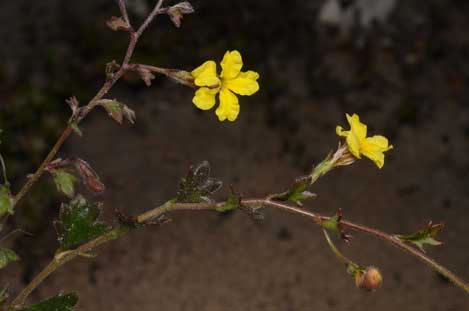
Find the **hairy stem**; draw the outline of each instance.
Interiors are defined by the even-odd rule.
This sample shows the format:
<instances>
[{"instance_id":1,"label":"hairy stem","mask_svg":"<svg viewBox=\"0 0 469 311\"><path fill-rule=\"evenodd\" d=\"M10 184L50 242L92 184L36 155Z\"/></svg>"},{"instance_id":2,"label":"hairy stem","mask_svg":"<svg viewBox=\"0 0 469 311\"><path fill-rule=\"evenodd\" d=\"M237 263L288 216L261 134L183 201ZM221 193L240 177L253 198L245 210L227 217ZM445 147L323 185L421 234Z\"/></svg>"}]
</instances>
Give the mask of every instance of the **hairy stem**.
<instances>
[{"instance_id":1,"label":"hairy stem","mask_svg":"<svg viewBox=\"0 0 469 311\"><path fill-rule=\"evenodd\" d=\"M63 132L49 153L34 174L30 176L25 184L14 198L13 201L13 206L16 206L19 201L23 198L37 180L41 177L45 170L48 164L52 161L63 144L69 136L72 130L70 123Z\"/></svg>"},{"instance_id":2,"label":"hairy stem","mask_svg":"<svg viewBox=\"0 0 469 311\"><path fill-rule=\"evenodd\" d=\"M8 186L9 184L5 162L3 157L1 153L0 155L0 160L1 166L3 173L4 184Z\"/></svg>"},{"instance_id":3,"label":"hairy stem","mask_svg":"<svg viewBox=\"0 0 469 311\"><path fill-rule=\"evenodd\" d=\"M127 233L130 229L126 226L120 226L73 250L58 253L50 263L30 282L13 301L8 310L11 311L23 306L27 298L33 290L37 288L45 279L57 269L69 261L79 256L84 256L93 249L105 243L118 238ZM373 228L345 220L341 220L341 224L344 228L348 228L356 231L366 233L379 238L391 244L415 257L446 277L457 286L469 294L469 284L444 267L437 263L425 254L406 244L397 239L392 235ZM226 202L208 203L175 203L169 201L164 204L156 208L150 210L136 217L138 223L145 224L145 222L158 217L169 212L181 210L214 210L224 205ZM279 202L266 199L247 199L241 201L241 205L250 208L268 207L282 210L308 217L317 222L318 219L323 221L330 219L330 217L313 213L304 209L292 206ZM344 257L344 262L350 263L352 262Z\"/></svg>"},{"instance_id":4,"label":"hairy stem","mask_svg":"<svg viewBox=\"0 0 469 311\"><path fill-rule=\"evenodd\" d=\"M156 5L155 8L140 27L137 32L130 30L130 40L122 63L118 71L113 74L111 78L108 78L98 92L81 111L79 117L75 120L75 124L79 124L98 104L99 100L103 98L110 90L114 85L124 74L128 69L128 65L134 52L138 40L148 26L156 16L163 3L163 0L159 0ZM27 181L13 199L13 206L15 207L18 203L26 194L40 177L43 175L48 164L53 160L60 149L72 132L73 123L69 122L54 146L36 171ZM125 7L125 1L119 0L119 6L124 19L128 19L127 11Z\"/></svg>"},{"instance_id":5,"label":"hairy stem","mask_svg":"<svg viewBox=\"0 0 469 311\"><path fill-rule=\"evenodd\" d=\"M84 256L93 249L107 242L118 238L127 232L129 228L123 227L118 227L79 247L74 250L58 253L50 263L28 284L12 302L8 310L11 311L23 306L26 300L31 293L51 274L66 263L78 256Z\"/></svg>"},{"instance_id":6,"label":"hairy stem","mask_svg":"<svg viewBox=\"0 0 469 311\"><path fill-rule=\"evenodd\" d=\"M159 12L161 7L162 7L164 0L158 0L157 4L155 6L152 11L145 20L137 31L136 33L138 37L139 36L140 36L150 24L154 19L155 17Z\"/></svg>"},{"instance_id":7,"label":"hairy stem","mask_svg":"<svg viewBox=\"0 0 469 311\"><path fill-rule=\"evenodd\" d=\"M129 25L131 29L133 29L132 28L127 11L127 9L126 5L125 0L120 0L118 1L120 12L121 10L122 17L127 24L128 25Z\"/></svg>"}]
</instances>

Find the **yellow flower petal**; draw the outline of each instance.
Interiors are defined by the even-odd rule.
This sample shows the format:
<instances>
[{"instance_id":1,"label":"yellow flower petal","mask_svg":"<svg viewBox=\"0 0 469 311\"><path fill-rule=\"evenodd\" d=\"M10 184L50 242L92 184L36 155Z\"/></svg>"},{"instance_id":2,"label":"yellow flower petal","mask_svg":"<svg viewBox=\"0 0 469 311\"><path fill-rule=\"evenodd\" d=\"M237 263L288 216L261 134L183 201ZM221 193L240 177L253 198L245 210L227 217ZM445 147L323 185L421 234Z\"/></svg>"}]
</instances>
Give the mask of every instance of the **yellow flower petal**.
<instances>
[{"instance_id":1,"label":"yellow flower petal","mask_svg":"<svg viewBox=\"0 0 469 311\"><path fill-rule=\"evenodd\" d=\"M347 137L349 135L350 131L345 131L341 126L337 126L336 129L336 134L341 137Z\"/></svg>"},{"instance_id":2,"label":"yellow flower petal","mask_svg":"<svg viewBox=\"0 0 469 311\"><path fill-rule=\"evenodd\" d=\"M348 131L343 130L342 126L336 126L336 131L337 135L341 136L346 138L346 142L348 146L349 150L356 158L360 159L361 157L360 152L361 144L365 141L366 137L367 129L366 125L360 122L358 115L354 114L351 116L348 114L346 114L347 119L351 129Z\"/></svg>"},{"instance_id":3,"label":"yellow flower petal","mask_svg":"<svg viewBox=\"0 0 469 311\"><path fill-rule=\"evenodd\" d=\"M220 85L220 81L218 77L217 78L216 67L216 63L213 61L206 61L200 66L191 72L192 76L195 78L194 83L197 86L207 86L212 87L218 85Z\"/></svg>"},{"instance_id":4,"label":"yellow flower petal","mask_svg":"<svg viewBox=\"0 0 469 311\"><path fill-rule=\"evenodd\" d=\"M346 142L349 150L356 158L361 159L360 149L361 145L354 134L350 131L348 135L346 137Z\"/></svg>"},{"instance_id":5,"label":"yellow flower petal","mask_svg":"<svg viewBox=\"0 0 469 311\"><path fill-rule=\"evenodd\" d=\"M207 110L212 109L216 102L215 97L215 96L218 92L218 89L211 89L204 87L202 87L197 90L194 97L193 98L193 102L196 107L202 110Z\"/></svg>"},{"instance_id":6,"label":"yellow flower petal","mask_svg":"<svg viewBox=\"0 0 469 311\"><path fill-rule=\"evenodd\" d=\"M394 147L388 145L388 141L385 137L377 135L372 137L366 138L365 142L361 145L361 153L367 157L371 160L381 169L384 164L384 157L385 159L384 153Z\"/></svg>"},{"instance_id":7,"label":"yellow flower petal","mask_svg":"<svg viewBox=\"0 0 469 311\"><path fill-rule=\"evenodd\" d=\"M388 140L386 137L379 135L374 135L376 136L366 138L366 142L374 145L382 151L384 152L389 150L394 148L391 144L390 146Z\"/></svg>"},{"instance_id":8,"label":"yellow flower petal","mask_svg":"<svg viewBox=\"0 0 469 311\"><path fill-rule=\"evenodd\" d=\"M240 111L240 107L238 103L238 98L230 90L226 88L222 88L219 95L220 101L220 105L216 110L216 114L220 120L218 121L223 121L227 119L230 121L235 121Z\"/></svg>"},{"instance_id":9,"label":"yellow flower petal","mask_svg":"<svg viewBox=\"0 0 469 311\"><path fill-rule=\"evenodd\" d=\"M259 90L259 85L257 81L259 78L259 73L252 71L245 72L241 72L235 79L225 80L224 85L232 91L240 95L252 95Z\"/></svg>"},{"instance_id":10,"label":"yellow flower petal","mask_svg":"<svg viewBox=\"0 0 469 311\"><path fill-rule=\"evenodd\" d=\"M354 114L351 116L347 114L346 115L349 124L351 128L350 132L355 136L356 140L361 143L365 140L367 133L367 127L365 124L361 123L358 115Z\"/></svg>"},{"instance_id":11,"label":"yellow flower petal","mask_svg":"<svg viewBox=\"0 0 469 311\"><path fill-rule=\"evenodd\" d=\"M236 50L233 51L227 51L225 54L223 59L221 63L222 70L221 77L224 79L233 79L238 76L240 72L243 65L241 54Z\"/></svg>"}]
</instances>

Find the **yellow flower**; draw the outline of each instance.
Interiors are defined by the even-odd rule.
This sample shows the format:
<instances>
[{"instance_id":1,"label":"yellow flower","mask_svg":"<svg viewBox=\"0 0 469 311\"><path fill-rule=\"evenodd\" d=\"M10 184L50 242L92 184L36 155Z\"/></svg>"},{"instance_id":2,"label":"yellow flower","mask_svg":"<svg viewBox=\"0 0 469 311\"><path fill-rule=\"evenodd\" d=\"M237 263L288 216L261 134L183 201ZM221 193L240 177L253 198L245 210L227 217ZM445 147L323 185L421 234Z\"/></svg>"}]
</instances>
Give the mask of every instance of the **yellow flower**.
<instances>
[{"instance_id":1,"label":"yellow flower","mask_svg":"<svg viewBox=\"0 0 469 311\"><path fill-rule=\"evenodd\" d=\"M388 140L383 136L378 135L371 137L367 137L367 126L360 122L359 116L356 114L351 115L346 114L347 119L350 126L351 127L349 131L345 131L340 125L336 127L336 134L346 138L346 142L349 150L356 158L360 159L362 155L370 159L381 169L384 164L384 152L385 152L393 148L393 146L388 144Z\"/></svg>"},{"instance_id":2,"label":"yellow flower","mask_svg":"<svg viewBox=\"0 0 469 311\"><path fill-rule=\"evenodd\" d=\"M259 85L257 81L259 78L259 73L252 71L240 72L243 65L242 58L239 52L235 50L226 52L221 63L222 71L220 75L217 74L217 67L215 62L211 60L207 61L191 72L194 79L194 85L201 87L196 91L193 102L197 108L204 110L208 110L214 107L216 103L215 95L219 94L220 104L216 110L216 114L220 121L228 120L235 121L239 113L240 109L237 96L233 93L240 95L252 95L259 90Z\"/></svg>"}]
</instances>

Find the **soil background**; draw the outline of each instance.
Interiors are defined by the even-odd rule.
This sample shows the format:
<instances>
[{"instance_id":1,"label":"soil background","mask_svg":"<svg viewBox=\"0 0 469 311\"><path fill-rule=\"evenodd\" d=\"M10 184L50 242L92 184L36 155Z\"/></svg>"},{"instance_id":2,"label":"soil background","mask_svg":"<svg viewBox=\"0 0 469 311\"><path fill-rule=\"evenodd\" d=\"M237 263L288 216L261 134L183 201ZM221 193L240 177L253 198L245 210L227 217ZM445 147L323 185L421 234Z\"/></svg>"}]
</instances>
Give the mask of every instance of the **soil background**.
<instances>
[{"instance_id":1,"label":"soil background","mask_svg":"<svg viewBox=\"0 0 469 311\"><path fill-rule=\"evenodd\" d=\"M334 126L346 124L345 113L359 113L371 133L387 135L395 148L387 154L385 166L379 171L368 159L332 172L313 186L319 198L307 204L308 209L331 215L341 207L347 219L396 233L414 232L431 220L447 224L440 238L446 245L427 249L428 254L468 281L469 277L468 203L469 199L469 4L465 1L401 1L387 24L358 31L344 40L334 29L318 26L317 13L323 1L192 1L197 13L186 17L178 31L165 16L159 16L138 46L134 61L189 70L208 59L220 60L226 50L239 49L244 57L245 67L260 72L261 91L254 96L240 98L241 112L236 123L218 123L213 112L200 112L190 103L194 92L158 77L149 89L133 75L126 76L110 93L137 112L137 124L119 126L98 109L80 126L85 136L71 138L60 155L84 158L98 171L108 190L104 196L104 218L113 221L115 207L129 214L137 214L174 197L179 180L193 163L208 160L212 166L212 174L226 183L218 198L226 198L230 184L247 198L284 190L296 177L306 173L339 143ZM264 222L257 223L242 213L180 212L169 215L174 222L159 228L145 228L98 249L94 259L78 259L59 270L31 295L32 302L61 292L78 291L80 300L76 310L136 311L157 310L356 310L469 311L468 296L412 257L373 238L356 233L350 244L338 242L342 250L358 263L380 267L384 277L383 288L371 294L358 289L326 245L319 228L305 218L266 209ZM58 136L69 113L63 100L75 94L83 103L90 99L103 79L104 63L122 56L127 43L125 34L110 32L103 21L119 12L114 1L39 1L19 0L0 2L1 39L1 109L2 145L16 189L23 183L26 173L33 171ZM1 271L0 285L8 285L13 296L49 261L57 245L52 219L56 219L62 198L54 192L50 178L44 176L9 225L26 229L35 237L20 236L9 242L23 259ZM141 18L132 10L133 20Z\"/></svg>"}]
</instances>

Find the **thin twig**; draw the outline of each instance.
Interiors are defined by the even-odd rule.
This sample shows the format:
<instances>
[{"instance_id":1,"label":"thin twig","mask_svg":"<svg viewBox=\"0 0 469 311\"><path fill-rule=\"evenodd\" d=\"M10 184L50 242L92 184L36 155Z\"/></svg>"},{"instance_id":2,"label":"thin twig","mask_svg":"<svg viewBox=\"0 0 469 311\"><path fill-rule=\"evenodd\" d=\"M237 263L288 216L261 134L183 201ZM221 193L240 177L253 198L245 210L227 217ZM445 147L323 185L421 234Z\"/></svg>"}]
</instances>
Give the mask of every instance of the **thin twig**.
<instances>
[{"instance_id":1,"label":"thin twig","mask_svg":"<svg viewBox=\"0 0 469 311\"><path fill-rule=\"evenodd\" d=\"M138 40L144 31L155 17L163 2L163 0L159 0L154 10L147 18L137 32L131 31L130 34L130 40L122 63L118 71L113 74L112 78L106 80L106 81L97 93L82 110L79 117L74 123L79 124L98 104L99 100L103 98L110 90L114 85L124 74L128 69L128 65L134 52ZM13 206L14 208L35 183L43 174L48 164L53 160L60 149L72 132L72 123L69 123L49 153L34 174L31 176L13 199ZM126 12L124 3L120 0L119 2L120 8L123 4L124 12Z\"/></svg>"},{"instance_id":2,"label":"thin twig","mask_svg":"<svg viewBox=\"0 0 469 311\"><path fill-rule=\"evenodd\" d=\"M131 30L132 28L129 17L127 11L125 0L120 0L118 1L120 10L122 15L122 17L127 24L130 28Z\"/></svg>"},{"instance_id":3,"label":"thin twig","mask_svg":"<svg viewBox=\"0 0 469 311\"><path fill-rule=\"evenodd\" d=\"M48 164L52 161L63 144L69 136L72 131L72 127L69 123L51 150L42 163L33 175L29 177L25 184L18 193L13 199L13 206L15 207L18 203L25 195L30 189L35 182L41 177L45 170Z\"/></svg>"},{"instance_id":4,"label":"thin twig","mask_svg":"<svg viewBox=\"0 0 469 311\"><path fill-rule=\"evenodd\" d=\"M332 241L326 229L323 229L323 231L326 241L333 252L338 259L346 266L352 265L353 266L357 266L354 262L345 256L340 252Z\"/></svg>"},{"instance_id":5,"label":"thin twig","mask_svg":"<svg viewBox=\"0 0 469 311\"><path fill-rule=\"evenodd\" d=\"M161 7L162 7L164 0L158 0L157 4L155 6L152 11L137 31L136 33L138 38L141 35L149 25L154 19L157 14L158 16Z\"/></svg>"},{"instance_id":6,"label":"thin twig","mask_svg":"<svg viewBox=\"0 0 469 311\"><path fill-rule=\"evenodd\" d=\"M73 250L60 253L30 282L12 302L8 310L13 310L24 305L25 301L32 291L40 285L47 277L64 264L78 256L83 256L95 248L109 241L117 239L129 231L128 227L124 226L120 226L107 233ZM379 230L362 225L349 221L341 220L341 224L344 228L348 228L356 231L363 232L382 239L401 249L425 263L431 268L445 276L458 287L469 293L469 284L436 262L425 254L402 242L390 234L385 233ZM148 221L169 212L181 210L214 210L224 205L226 202L208 203L173 203L169 201L164 204L140 215L136 218L138 222L143 224ZM318 219L323 220L327 220L331 217L313 213L304 209L267 199L247 199L241 201L241 205L252 208L267 207L276 208L311 218L317 223Z\"/></svg>"},{"instance_id":7,"label":"thin twig","mask_svg":"<svg viewBox=\"0 0 469 311\"><path fill-rule=\"evenodd\" d=\"M5 162L3 157L1 153L0 156L0 161L3 173L4 184L8 186L9 184Z\"/></svg>"}]
</instances>

